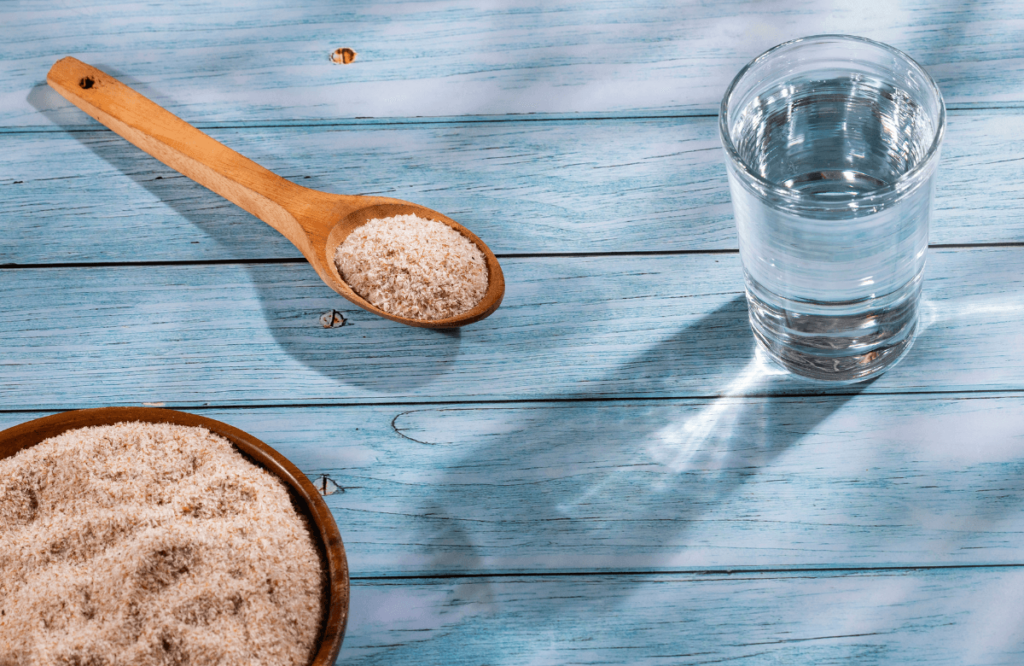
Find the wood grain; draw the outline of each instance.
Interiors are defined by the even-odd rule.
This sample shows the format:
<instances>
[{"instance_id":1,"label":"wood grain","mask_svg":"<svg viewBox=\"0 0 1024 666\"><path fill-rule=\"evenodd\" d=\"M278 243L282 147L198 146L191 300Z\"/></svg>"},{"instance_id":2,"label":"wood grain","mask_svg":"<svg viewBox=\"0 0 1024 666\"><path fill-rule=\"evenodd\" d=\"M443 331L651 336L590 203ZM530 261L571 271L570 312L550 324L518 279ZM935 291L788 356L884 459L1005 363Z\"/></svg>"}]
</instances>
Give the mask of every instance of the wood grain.
<instances>
[{"instance_id":1,"label":"wood grain","mask_svg":"<svg viewBox=\"0 0 1024 666\"><path fill-rule=\"evenodd\" d=\"M70 54L97 65L190 122L217 123L371 117L447 116L492 114L613 112L622 114L714 113L729 80L753 57L781 41L813 34L842 32L882 40L906 51L930 70L952 106L1020 104L1024 99L1024 46L1019 37L1024 21L1024 7L1015 0L952 2L933 0L846 2L838 0L752 3L736 0L712 3L608 0L583 5L566 0L542 3L514 2L479 7L458 2L352 2L341 6L322 0L247 0L135 3L88 0L69 6L36 2L5 7L0 40L0 126L45 126L51 123L39 110L59 110L58 98L41 87L45 73L60 55ZM360 55L352 65L333 65L328 55L340 46L354 49ZM87 127L85 119L59 112L68 123Z\"/></svg>"},{"instance_id":2,"label":"wood grain","mask_svg":"<svg viewBox=\"0 0 1024 666\"><path fill-rule=\"evenodd\" d=\"M665 120L609 120L597 122L505 122L380 127L213 129L209 134L295 182L319 189L395 197L419 202L465 223L499 253L619 252L736 249L736 240L722 154L713 117ZM103 131L40 136L0 134L0 216L6 228L0 240L0 263L237 260L301 257L287 241L254 218ZM1024 117L996 111L951 114L940 166L931 242L939 244L1024 242L1024 219L1017 206L1024 179Z\"/></svg>"},{"instance_id":3,"label":"wood grain","mask_svg":"<svg viewBox=\"0 0 1024 666\"><path fill-rule=\"evenodd\" d=\"M339 663L352 664L621 664L638 665L713 664L929 664L959 666L964 664L1017 665L1024 659L1024 616L1017 601L1024 592L1024 572L1017 568L975 570L745 574L730 576L681 575L455 579L400 581L353 581L353 617Z\"/></svg>"},{"instance_id":4,"label":"wood grain","mask_svg":"<svg viewBox=\"0 0 1024 666\"><path fill-rule=\"evenodd\" d=\"M258 432L314 479L326 474L345 490L326 499L344 530L355 575L486 573L529 571L629 571L942 564L986 564L1018 561L1023 530L1017 509L1022 499L1020 443L1024 433L1013 417L1022 408L1019 396L970 399L938 397L892 398L867 396L808 399L733 399L660 403L397 406L216 411L216 415Z\"/></svg>"},{"instance_id":5,"label":"wood grain","mask_svg":"<svg viewBox=\"0 0 1024 666\"><path fill-rule=\"evenodd\" d=\"M0 398L7 409L47 409L163 402L173 406L593 398L735 396L819 392L821 388L778 373L758 356L749 330L737 255L578 257L505 260L509 287L505 304L495 315L456 334L408 329L352 307L322 284L308 265L231 265L10 269L0 272L0 303ZM1023 247L932 251L927 269L922 333L904 363L863 389L866 393L1024 389L1024 359L1009 351L1024 346L1018 315L1024 307ZM347 325L324 330L319 317L334 308L342 313Z\"/></svg>"},{"instance_id":6,"label":"wood grain","mask_svg":"<svg viewBox=\"0 0 1024 666\"><path fill-rule=\"evenodd\" d=\"M325 498L342 532L353 576L436 575L618 571L635 572L1004 564L1019 563L1024 546L1024 425L1020 421L1024 398L1019 394L891 397L862 394L856 396L607 402L205 409L197 413L235 425L269 443L316 483L325 475L341 489ZM32 414L0 414L0 429L36 416Z\"/></svg>"},{"instance_id":7,"label":"wood grain","mask_svg":"<svg viewBox=\"0 0 1024 666\"><path fill-rule=\"evenodd\" d=\"M113 137L44 86L45 71L64 53L93 62L216 138L302 186L415 200L466 223L502 255L732 250L735 240L714 114L727 83L749 58L786 38L842 31L890 42L924 64L937 80L952 111L940 167L933 244L1024 243L1024 219L1019 213L1024 126L1024 6L1014 0L818 2L512 2L479 6L456 2L349 2L258 0L132 3L85 0L74 3L8 3L0 12L0 264L181 262L176 265L0 269L0 429L57 409L115 404L180 404L252 432L290 458L313 482L328 478L340 489L325 498L342 531L353 568L352 613L341 663L504 664L850 663L1017 664L1024 662L1022 544L1024 364L1020 357L1024 248L946 249L930 253L922 336L904 363L873 383L832 396L772 371L752 352L735 255L506 258L510 292L496 316L455 334L408 330L347 306L303 264L260 265L301 256L277 233ZM353 65L333 65L327 55L340 46L360 52ZM254 262L250 265L194 265L195 261ZM323 329L324 313L346 325Z\"/></svg>"},{"instance_id":8,"label":"wood grain","mask_svg":"<svg viewBox=\"0 0 1024 666\"><path fill-rule=\"evenodd\" d=\"M320 189L405 198L438 210L474 229L492 248L503 253L617 251L735 246L722 151L711 119L684 119L676 121L607 121L599 123L528 122L378 127L209 130L211 135L297 183ZM45 144L50 160L39 160L40 135L0 135L0 172L11 178L0 182L0 213L7 229L0 239L0 263L278 258L302 256L290 244L263 224L104 131L46 135Z\"/></svg>"}]
</instances>

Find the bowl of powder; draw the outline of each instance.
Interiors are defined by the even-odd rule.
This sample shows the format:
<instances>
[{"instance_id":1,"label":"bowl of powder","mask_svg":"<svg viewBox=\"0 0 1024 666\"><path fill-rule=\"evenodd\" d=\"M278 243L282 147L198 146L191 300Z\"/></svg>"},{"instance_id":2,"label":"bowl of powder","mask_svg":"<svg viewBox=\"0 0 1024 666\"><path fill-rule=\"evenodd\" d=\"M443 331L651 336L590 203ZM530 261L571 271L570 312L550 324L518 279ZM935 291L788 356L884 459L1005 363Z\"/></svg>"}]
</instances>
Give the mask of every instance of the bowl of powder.
<instances>
[{"instance_id":1,"label":"bowl of powder","mask_svg":"<svg viewBox=\"0 0 1024 666\"><path fill-rule=\"evenodd\" d=\"M115 665L184 664L326 666L333 664L340 650L348 614L349 583L346 557L338 528L322 497L305 475L271 447L241 430L211 419L170 410L145 408L106 408L68 412L39 419L0 432L0 664L15 666L62 664Z\"/></svg>"}]
</instances>

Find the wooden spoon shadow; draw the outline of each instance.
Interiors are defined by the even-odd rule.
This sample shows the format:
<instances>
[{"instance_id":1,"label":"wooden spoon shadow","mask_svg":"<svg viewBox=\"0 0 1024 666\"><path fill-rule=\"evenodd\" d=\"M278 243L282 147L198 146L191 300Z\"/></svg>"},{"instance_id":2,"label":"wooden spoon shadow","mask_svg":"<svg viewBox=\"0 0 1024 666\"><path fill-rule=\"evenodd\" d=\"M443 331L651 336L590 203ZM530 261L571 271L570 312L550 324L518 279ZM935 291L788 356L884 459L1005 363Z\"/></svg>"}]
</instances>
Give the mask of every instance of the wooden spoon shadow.
<instances>
[{"instance_id":1,"label":"wooden spoon shadow","mask_svg":"<svg viewBox=\"0 0 1024 666\"><path fill-rule=\"evenodd\" d=\"M461 336L457 331L407 327L385 320L353 305L326 286L303 258L259 260L239 259L257 292L265 324L277 344L291 357L321 375L338 382L385 394L401 393L432 382L450 370L459 357ZM259 220L120 139L98 124L93 132L82 132L82 126L68 124L62 107L74 108L46 86L37 86L27 97L31 105L90 151L210 237L220 242L232 254L236 249L244 258L253 256L241 248L242 243L260 243L262 235L274 236L284 248L291 245ZM388 358L368 352L379 348L374 344L382 330L401 333L402 351ZM418 364L419 373L403 372L408 353L428 362ZM325 318L334 321L335 328L325 328L322 319L334 312L339 316ZM201 267L182 266L180 270L205 270Z\"/></svg>"}]
</instances>

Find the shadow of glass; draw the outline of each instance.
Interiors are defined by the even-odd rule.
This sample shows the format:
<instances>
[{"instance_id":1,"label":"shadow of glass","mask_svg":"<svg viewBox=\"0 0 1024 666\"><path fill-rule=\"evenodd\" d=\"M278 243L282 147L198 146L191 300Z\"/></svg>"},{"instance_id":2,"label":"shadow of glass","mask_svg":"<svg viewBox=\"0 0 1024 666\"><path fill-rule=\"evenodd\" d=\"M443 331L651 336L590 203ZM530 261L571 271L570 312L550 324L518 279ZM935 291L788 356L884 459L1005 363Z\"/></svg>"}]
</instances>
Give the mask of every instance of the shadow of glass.
<instances>
[{"instance_id":1,"label":"shadow of glass","mask_svg":"<svg viewBox=\"0 0 1024 666\"><path fill-rule=\"evenodd\" d=\"M383 394L398 394L430 383L447 371L459 357L461 335L408 327L385 320L354 306L325 285L308 264L270 266L257 263L244 265L257 292L267 327L278 344L289 356L330 380ZM28 100L37 110L89 150L209 236L219 241L229 252L260 241L260 235L281 239L269 226L196 183L165 166L99 125L92 126L99 132L82 132L81 112L45 85L32 89ZM401 344L384 354L374 344L382 328L404 328ZM341 312L347 324L339 328L325 329L319 321L322 315L333 310ZM236 222L241 215L252 235L240 234L232 223L225 223L219 213L229 209ZM64 115L70 108L78 124L69 124ZM418 359L415 374L407 370L411 357ZM238 252L243 257L252 258L252 250Z\"/></svg>"},{"instance_id":2,"label":"shadow of glass","mask_svg":"<svg viewBox=\"0 0 1024 666\"><path fill-rule=\"evenodd\" d=\"M771 520L759 521L743 498L743 489L870 383L847 387L844 395L781 398L747 397L768 394L779 381L793 387L793 377L770 363L756 346L748 326L745 299L739 295L609 375L605 382L626 382L637 372L649 373L653 383L694 366L724 366L726 378L707 399L587 401L593 396L581 392L562 403L417 409L398 415L392 426L415 447L459 447L465 452L444 464L444 473L418 511L419 533L408 538L434 554L422 567L434 575L505 573L649 572L772 564L771 553L802 545L758 542L761 534L774 532ZM539 613L551 621L595 613L593 598L555 595L547 599ZM452 594L472 593L485 601L501 597L491 578L477 577L455 584ZM500 636L500 609L493 604L462 607L475 626L488 626ZM641 592L649 577L616 576L614 584ZM602 604L600 613L613 618L632 592ZM481 660L493 656L491 648L477 644ZM410 455L410 466L416 466L418 456ZM387 656L400 657L402 649Z\"/></svg>"},{"instance_id":3,"label":"shadow of glass","mask_svg":"<svg viewBox=\"0 0 1024 666\"><path fill-rule=\"evenodd\" d=\"M697 400L624 402L587 402L589 394L568 395L568 401L543 405L411 410L394 419L395 430L417 444L461 446L467 455L447 465L444 480L436 484L437 493L421 507L421 514L430 517L417 541L437 550L425 570L447 574L547 570L654 570L699 564L689 550L698 546L687 541L687 531L721 507L732 495L868 384L850 387L846 394L815 399L746 397L770 392L777 381L793 386L793 377L769 363L757 349L749 331L744 297L738 296L618 370L598 384L625 383L641 372L653 386L690 366L736 366L713 398ZM486 547L452 543L446 521L482 520L516 525L514 542L526 552L531 543L561 544L542 561L528 561L503 553L516 548L506 528ZM486 432L473 428L463 436L466 411L487 411ZM737 565L736 561L701 561L705 566ZM443 433L456 441L431 441L432 433Z\"/></svg>"}]
</instances>

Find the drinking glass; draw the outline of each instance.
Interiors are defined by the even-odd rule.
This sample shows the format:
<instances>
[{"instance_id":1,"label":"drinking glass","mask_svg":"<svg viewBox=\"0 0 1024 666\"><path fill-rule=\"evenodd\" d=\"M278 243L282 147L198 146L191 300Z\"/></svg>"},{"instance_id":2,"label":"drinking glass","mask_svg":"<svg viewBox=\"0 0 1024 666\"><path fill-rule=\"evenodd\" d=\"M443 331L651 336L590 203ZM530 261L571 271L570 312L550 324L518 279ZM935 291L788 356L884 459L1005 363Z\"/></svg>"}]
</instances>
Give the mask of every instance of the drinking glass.
<instances>
[{"instance_id":1,"label":"drinking glass","mask_svg":"<svg viewBox=\"0 0 1024 666\"><path fill-rule=\"evenodd\" d=\"M945 124L945 110L941 93L932 78L909 56L887 45L853 36L825 35L794 40L772 48L741 69L723 97L718 127L727 158L727 169L745 279L750 323L755 337L772 358L792 372L817 380L848 383L875 377L901 358L909 349L915 334L925 264L935 176Z\"/></svg>"}]
</instances>

